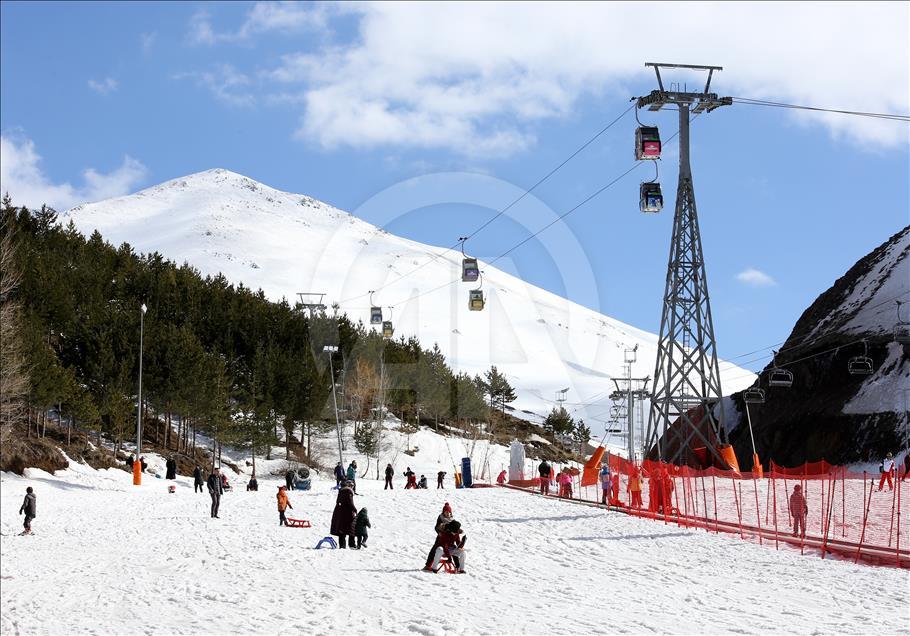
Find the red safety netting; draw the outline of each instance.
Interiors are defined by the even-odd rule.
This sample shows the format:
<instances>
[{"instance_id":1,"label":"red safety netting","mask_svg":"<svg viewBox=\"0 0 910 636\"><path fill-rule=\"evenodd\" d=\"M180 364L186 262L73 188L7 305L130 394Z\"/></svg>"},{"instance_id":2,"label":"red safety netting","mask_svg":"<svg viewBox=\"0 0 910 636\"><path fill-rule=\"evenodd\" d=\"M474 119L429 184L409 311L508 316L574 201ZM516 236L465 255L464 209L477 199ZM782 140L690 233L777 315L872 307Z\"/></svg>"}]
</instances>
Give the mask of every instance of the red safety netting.
<instances>
[{"instance_id":1,"label":"red safety netting","mask_svg":"<svg viewBox=\"0 0 910 636\"><path fill-rule=\"evenodd\" d=\"M709 532L725 532L778 547L785 545L848 559L910 568L910 478L901 471L885 475L848 472L845 468L821 461L794 468L784 468L772 463L764 475L713 468L699 469L650 461L634 464L620 457L610 456L609 461L614 480L605 497L600 483L584 487L576 475L571 498L594 503L607 502L628 513L664 522L705 529ZM538 489L539 481L537 482L523 487Z\"/></svg>"}]
</instances>

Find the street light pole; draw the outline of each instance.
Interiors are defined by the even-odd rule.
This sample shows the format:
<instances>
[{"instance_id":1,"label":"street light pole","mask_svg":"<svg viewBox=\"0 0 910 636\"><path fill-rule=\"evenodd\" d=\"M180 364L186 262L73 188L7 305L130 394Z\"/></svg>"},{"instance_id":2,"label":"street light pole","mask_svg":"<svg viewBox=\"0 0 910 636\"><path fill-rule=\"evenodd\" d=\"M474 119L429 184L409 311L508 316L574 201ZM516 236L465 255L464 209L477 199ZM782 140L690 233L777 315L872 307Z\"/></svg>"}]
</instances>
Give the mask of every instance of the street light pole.
<instances>
[{"instance_id":1,"label":"street light pole","mask_svg":"<svg viewBox=\"0 0 910 636\"><path fill-rule=\"evenodd\" d=\"M332 388L333 403L336 423L336 431L338 442L339 463L343 466L344 463L342 452L342 434L339 421L335 382L333 367L333 354L339 350L337 346L328 345L324 347L323 351L328 353L329 357Z\"/></svg>"},{"instance_id":2,"label":"street light pole","mask_svg":"<svg viewBox=\"0 0 910 636\"><path fill-rule=\"evenodd\" d=\"M147 310L147 306L143 303L141 306L140 321L140 338L139 361L139 376L138 387L136 449L133 472L134 476L134 485L141 485L141 462L140 458L141 448L142 424L142 374L143 352L144 330L144 316Z\"/></svg>"}]
</instances>

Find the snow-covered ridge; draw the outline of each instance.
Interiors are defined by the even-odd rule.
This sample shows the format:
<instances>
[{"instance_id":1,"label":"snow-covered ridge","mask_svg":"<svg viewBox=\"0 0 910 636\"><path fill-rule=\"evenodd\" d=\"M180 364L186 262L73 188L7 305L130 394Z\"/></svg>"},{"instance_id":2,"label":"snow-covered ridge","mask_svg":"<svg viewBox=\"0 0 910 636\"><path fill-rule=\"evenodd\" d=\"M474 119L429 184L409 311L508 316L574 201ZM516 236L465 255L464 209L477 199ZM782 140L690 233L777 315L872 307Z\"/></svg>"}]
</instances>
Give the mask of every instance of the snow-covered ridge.
<instances>
[{"instance_id":1,"label":"snow-covered ridge","mask_svg":"<svg viewBox=\"0 0 910 636\"><path fill-rule=\"evenodd\" d=\"M514 408L540 414L550 411L555 391L569 386L572 403L596 402L587 409L587 415L596 416L609 409L605 398L613 388L609 377L621 372L624 349L640 345L635 374L651 375L656 353L656 336L586 308L481 262L488 305L482 313L467 310L467 285L458 282L461 254L394 236L343 211L304 195L283 192L224 169L214 169L165 182L132 195L79 206L65 213L84 234L96 229L113 244L127 242L140 252L156 251L179 263L188 262L205 274L222 273L229 281L262 290L271 299L297 300L297 292L325 292L325 305L336 303L353 319L369 320L369 291L387 285L373 298L388 314L390 305L397 335L417 336L427 348L436 342L455 368L474 374L496 365L505 372L519 394ZM754 377L739 367L721 363L724 391L732 392L750 385ZM420 264L420 270L398 281ZM574 414L585 418L585 408Z\"/></svg>"}]
</instances>

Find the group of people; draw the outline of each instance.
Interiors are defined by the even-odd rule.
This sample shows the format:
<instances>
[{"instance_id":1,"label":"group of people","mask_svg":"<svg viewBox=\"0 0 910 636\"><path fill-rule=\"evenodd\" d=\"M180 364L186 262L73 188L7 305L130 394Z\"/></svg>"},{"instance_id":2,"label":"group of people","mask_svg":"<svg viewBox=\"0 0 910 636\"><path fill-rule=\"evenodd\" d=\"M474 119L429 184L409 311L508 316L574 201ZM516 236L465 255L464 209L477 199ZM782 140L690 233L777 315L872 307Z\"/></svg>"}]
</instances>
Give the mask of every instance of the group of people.
<instances>
[{"instance_id":1,"label":"group of people","mask_svg":"<svg viewBox=\"0 0 910 636\"><path fill-rule=\"evenodd\" d=\"M350 482L351 487L354 493L356 493L357 466L356 459L349 464L346 471L339 460L334 469L334 476L336 480L336 488L341 489L346 482Z\"/></svg>"},{"instance_id":2,"label":"group of people","mask_svg":"<svg viewBox=\"0 0 910 636\"><path fill-rule=\"evenodd\" d=\"M438 572L444 558L448 559L457 573L465 573L466 552L465 548L466 536L462 531L460 522L454 519L451 505L447 501L437 519L434 528L436 535L436 539L427 556L426 563L423 569L430 572Z\"/></svg>"},{"instance_id":3,"label":"group of people","mask_svg":"<svg viewBox=\"0 0 910 636\"><path fill-rule=\"evenodd\" d=\"M333 511L330 528L330 533L338 538L337 544L340 549L344 549L348 547L352 549L367 548L368 530L371 526L366 507L363 507L358 511L354 503L355 490L353 481L347 480L339 484L335 507Z\"/></svg>"},{"instance_id":4,"label":"group of people","mask_svg":"<svg viewBox=\"0 0 910 636\"><path fill-rule=\"evenodd\" d=\"M409 466L402 474L406 478L405 489L428 489L428 481L425 475L421 475L419 480ZM385 469L385 479L384 490L393 489L393 480L395 470L390 462ZM447 473L444 471L437 471L437 489L444 489L444 479Z\"/></svg>"}]
</instances>

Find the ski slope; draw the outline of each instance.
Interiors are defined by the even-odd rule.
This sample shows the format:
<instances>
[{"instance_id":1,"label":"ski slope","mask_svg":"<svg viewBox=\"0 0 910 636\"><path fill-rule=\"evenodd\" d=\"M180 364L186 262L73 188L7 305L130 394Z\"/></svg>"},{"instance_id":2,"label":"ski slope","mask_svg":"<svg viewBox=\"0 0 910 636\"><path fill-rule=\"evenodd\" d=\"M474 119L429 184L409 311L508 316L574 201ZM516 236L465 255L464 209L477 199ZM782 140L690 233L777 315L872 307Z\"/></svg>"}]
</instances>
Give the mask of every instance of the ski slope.
<instances>
[{"instance_id":1,"label":"ski slope","mask_svg":"<svg viewBox=\"0 0 910 636\"><path fill-rule=\"evenodd\" d=\"M215 169L166 182L129 196L78 206L63 215L87 235L97 229L115 246L127 241L136 251L157 252L179 263L187 262L205 274L223 273L229 281L264 291L269 299L296 301L298 292L326 292L323 302L330 308L334 302L354 320L369 321L369 290L378 290L373 299L394 322L396 336L417 336L426 348L437 343L455 369L480 374L494 364L509 378L519 397L511 406L533 419L550 411L555 392L569 386L571 402L586 404L575 413L592 423L610 409L607 395L615 388L609 378L622 372L624 350L639 345L638 360L632 371L636 378L652 375L656 351L656 336L581 306L480 261L487 304L483 312L468 311L467 294L474 284L460 282L461 253L396 237L345 212L303 195L281 192L236 173ZM755 376L733 364L720 363L724 392L731 393L751 385Z\"/></svg>"},{"instance_id":2,"label":"ski slope","mask_svg":"<svg viewBox=\"0 0 910 636\"><path fill-rule=\"evenodd\" d=\"M142 487L133 487L126 471L96 471L76 464L54 476L30 468L25 477L0 473L2 532L0 539L0 631L5 634L196 633L420 634L424 635L481 634L702 633L890 634L906 631L910 573L802 556L795 550L775 550L738 540L503 489L403 491L399 476L394 491L383 491L379 480L360 480L355 505L369 509L372 526L367 550L313 550L315 543L327 534L335 496L328 482L316 479L313 491L291 493L292 516L311 519L313 529L279 528L275 503L276 481L261 477L259 493L236 491L223 495L220 520L209 519L209 496L194 493L189 478L177 479L177 494L167 494L167 481L147 477ZM444 501L449 501L467 533L467 575L430 574L419 571L434 537L432 527ZM20 523L15 514L27 485L34 486L38 499L34 536L16 536Z\"/></svg>"}]
</instances>

